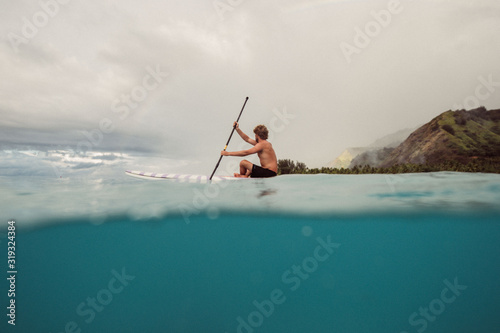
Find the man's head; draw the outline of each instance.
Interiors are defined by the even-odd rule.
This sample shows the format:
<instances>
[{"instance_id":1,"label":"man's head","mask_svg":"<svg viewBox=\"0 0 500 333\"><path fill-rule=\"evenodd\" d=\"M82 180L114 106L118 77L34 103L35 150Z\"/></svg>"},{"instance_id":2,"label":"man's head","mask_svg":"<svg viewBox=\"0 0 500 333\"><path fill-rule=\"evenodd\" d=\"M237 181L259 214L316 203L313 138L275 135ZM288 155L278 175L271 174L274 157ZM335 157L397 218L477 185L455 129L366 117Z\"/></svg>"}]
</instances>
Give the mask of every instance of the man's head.
<instances>
[{"instance_id":1,"label":"man's head","mask_svg":"<svg viewBox=\"0 0 500 333\"><path fill-rule=\"evenodd\" d=\"M268 129L263 125L259 125L254 128L254 132L258 138L262 139L263 140L267 140L268 136Z\"/></svg>"}]
</instances>

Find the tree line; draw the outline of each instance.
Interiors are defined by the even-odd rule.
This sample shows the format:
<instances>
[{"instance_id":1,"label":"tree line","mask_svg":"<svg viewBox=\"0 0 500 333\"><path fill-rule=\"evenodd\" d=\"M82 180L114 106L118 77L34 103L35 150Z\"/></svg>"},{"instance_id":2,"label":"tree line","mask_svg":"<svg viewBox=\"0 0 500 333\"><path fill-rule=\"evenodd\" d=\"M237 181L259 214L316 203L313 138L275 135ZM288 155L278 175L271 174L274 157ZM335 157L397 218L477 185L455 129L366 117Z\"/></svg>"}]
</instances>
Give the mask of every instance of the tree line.
<instances>
[{"instance_id":1,"label":"tree line","mask_svg":"<svg viewBox=\"0 0 500 333\"><path fill-rule=\"evenodd\" d=\"M352 168L308 168L303 162L295 162L289 159L282 159L278 160L278 174L367 174L388 174L411 173L421 173L446 171L459 172L482 173L500 173L500 159L496 158L488 159L475 160L467 163L463 163L455 161L447 161L442 163L430 165L431 164L400 164L385 168L379 167L373 167L368 165L360 166L356 166Z\"/></svg>"}]
</instances>

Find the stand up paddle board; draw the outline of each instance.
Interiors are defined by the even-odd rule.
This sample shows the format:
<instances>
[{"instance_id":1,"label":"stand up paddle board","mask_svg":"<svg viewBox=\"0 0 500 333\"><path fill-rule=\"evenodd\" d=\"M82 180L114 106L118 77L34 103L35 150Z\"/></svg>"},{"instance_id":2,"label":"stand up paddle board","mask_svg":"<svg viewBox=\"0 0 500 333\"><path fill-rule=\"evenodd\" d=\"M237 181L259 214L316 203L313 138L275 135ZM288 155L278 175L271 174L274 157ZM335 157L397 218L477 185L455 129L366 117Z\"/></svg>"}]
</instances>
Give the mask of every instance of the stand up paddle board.
<instances>
[{"instance_id":1,"label":"stand up paddle board","mask_svg":"<svg viewBox=\"0 0 500 333\"><path fill-rule=\"evenodd\" d=\"M142 179L157 180L172 180L182 182L200 183L204 183L209 181L209 176L202 175L178 174L158 173L138 171L134 171L126 170L126 174L130 176ZM228 176L214 176L211 181L222 181L233 180L250 179L248 178L240 178Z\"/></svg>"}]
</instances>

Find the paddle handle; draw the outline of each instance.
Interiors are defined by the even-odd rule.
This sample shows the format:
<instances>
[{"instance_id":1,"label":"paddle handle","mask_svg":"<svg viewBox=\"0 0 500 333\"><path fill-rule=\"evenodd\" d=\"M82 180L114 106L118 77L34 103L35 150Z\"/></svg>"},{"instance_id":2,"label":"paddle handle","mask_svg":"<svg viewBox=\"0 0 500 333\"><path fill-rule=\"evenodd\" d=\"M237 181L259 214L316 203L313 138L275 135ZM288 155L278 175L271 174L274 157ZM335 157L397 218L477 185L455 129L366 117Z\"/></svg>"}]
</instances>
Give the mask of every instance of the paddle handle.
<instances>
[{"instance_id":1,"label":"paddle handle","mask_svg":"<svg viewBox=\"0 0 500 333\"><path fill-rule=\"evenodd\" d=\"M209 179L210 180L212 180L213 177L222 159L223 155L221 155ZM236 126L233 126L233 128L225 146L223 150L226 151L227 148L234 132L236 128ZM236 122L239 122L239 120L245 107L249 97L246 97L245 101L237 119Z\"/></svg>"}]
</instances>

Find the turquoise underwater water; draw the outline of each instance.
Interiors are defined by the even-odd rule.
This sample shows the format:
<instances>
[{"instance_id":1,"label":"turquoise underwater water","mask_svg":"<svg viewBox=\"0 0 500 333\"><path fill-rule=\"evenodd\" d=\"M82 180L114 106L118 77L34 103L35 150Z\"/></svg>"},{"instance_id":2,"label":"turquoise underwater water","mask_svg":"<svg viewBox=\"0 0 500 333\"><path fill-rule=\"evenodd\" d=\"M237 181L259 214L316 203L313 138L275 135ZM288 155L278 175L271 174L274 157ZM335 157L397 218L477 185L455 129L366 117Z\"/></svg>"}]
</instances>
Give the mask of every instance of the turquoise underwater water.
<instances>
[{"instance_id":1,"label":"turquoise underwater water","mask_svg":"<svg viewBox=\"0 0 500 333\"><path fill-rule=\"evenodd\" d=\"M500 254L500 176L440 173L388 178L382 175L366 176L291 176L262 181L236 182L227 185L150 182L128 179L87 183L68 189L68 183L41 184L37 187L10 186L2 208L6 214L1 241L2 271L7 272L7 218L16 218L16 327L7 323L8 281L2 278L0 302L5 313L0 324L0 332L352 332L497 332L500 326L500 267L498 258Z\"/></svg>"}]
</instances>

